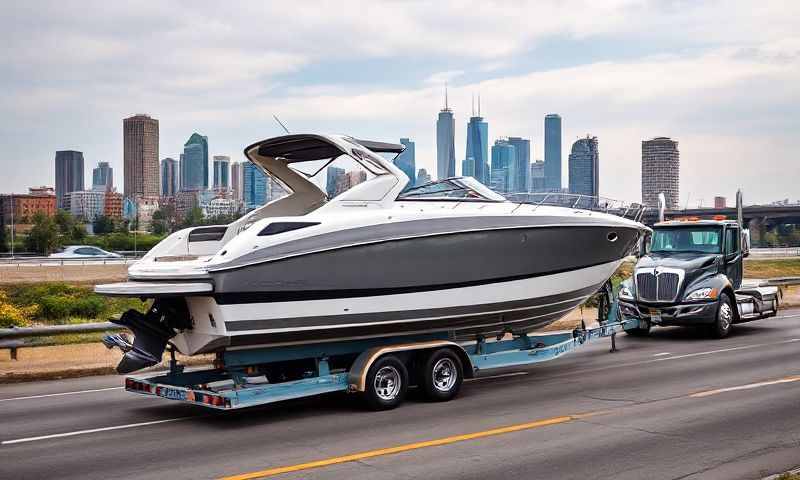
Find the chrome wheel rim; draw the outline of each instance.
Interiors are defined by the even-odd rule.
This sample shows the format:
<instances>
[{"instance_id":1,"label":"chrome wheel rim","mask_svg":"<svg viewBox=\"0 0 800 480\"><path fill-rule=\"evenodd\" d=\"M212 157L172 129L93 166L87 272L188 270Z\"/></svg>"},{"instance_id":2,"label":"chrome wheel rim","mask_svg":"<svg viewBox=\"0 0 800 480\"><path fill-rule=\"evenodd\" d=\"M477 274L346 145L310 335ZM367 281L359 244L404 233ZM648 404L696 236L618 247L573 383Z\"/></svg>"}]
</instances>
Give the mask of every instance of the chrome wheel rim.
<instances>
[{"instance_id":1,"label":"chrome wheel rim","mask_svg":"<svg viewBox=\"0 0 800 480\"><path fill-rule=\"evenodd\" d=\"M434 388L439 391L445 393L451 391L457 380L457 373L455 364L451 358L442 358L434 365L432 373L433 383Z\"/></svg>"},{"instance_id":2,"label":"chrome wheel rim","mask_svg":"<svg viewBox=\"0 0 800 480\"><path fill-rule=\"evenodd\" d=\"M388 401L394 400L400 391L401 385L401 379L399 371L394 366L384 366L378 370L375 376L374 385L375 391L378 397L383 400Z\"/></svg>"},{"instance_id":3,"label":"chrome wheel rim","mask_svg":"<svg viewBox=\"0 0 800 480\"><path fill-rule=\"evenodd\" d=\"M728 303L723 303L720 307L720 312L719 316L720 324L723 330L727 330L731 324L732 320L732 309Z\"/></svg>"}]
</instances>

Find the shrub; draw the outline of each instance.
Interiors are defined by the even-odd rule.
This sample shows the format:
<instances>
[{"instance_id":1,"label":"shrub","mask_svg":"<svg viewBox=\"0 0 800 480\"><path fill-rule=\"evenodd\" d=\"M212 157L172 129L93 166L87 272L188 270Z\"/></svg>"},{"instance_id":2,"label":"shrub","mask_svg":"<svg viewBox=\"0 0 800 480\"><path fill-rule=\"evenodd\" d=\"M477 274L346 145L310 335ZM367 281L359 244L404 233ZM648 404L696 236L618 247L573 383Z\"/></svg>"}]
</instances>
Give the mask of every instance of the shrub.
<instances>
[{"instance_id":1,"label":"shrub","mask_svg":"<svg viewBox=\"0 0 800 480\"><path fill-rule=\"evenodd\" d=\"M10 302L6 293L0 290L0 327L4 328L15 327L21 327L29 325L31 318L35 316L38 312L38 306L19 306L15 305Z\"/></svg>"}]
</instances>

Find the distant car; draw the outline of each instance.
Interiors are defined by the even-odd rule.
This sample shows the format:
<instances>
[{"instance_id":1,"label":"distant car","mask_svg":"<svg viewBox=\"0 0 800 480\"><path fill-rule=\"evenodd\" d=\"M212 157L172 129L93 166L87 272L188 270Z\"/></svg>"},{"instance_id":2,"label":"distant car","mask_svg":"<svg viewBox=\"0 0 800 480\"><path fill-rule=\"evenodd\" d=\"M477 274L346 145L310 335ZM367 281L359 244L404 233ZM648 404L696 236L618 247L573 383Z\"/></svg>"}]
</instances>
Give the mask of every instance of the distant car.
<instances>
[{"instance_id":1,"label":"distant car","mask_svg":"<svg viewBox=\"0 0 800 480\"><path fill-rule=\"evenodd\" d=\"M105 258L123 258L120 254L109 252L94 246L83 246L78 245L74 246L67 246L60 252L51 254L49 258L76 259Z\"/></svg>"}]
</instances>

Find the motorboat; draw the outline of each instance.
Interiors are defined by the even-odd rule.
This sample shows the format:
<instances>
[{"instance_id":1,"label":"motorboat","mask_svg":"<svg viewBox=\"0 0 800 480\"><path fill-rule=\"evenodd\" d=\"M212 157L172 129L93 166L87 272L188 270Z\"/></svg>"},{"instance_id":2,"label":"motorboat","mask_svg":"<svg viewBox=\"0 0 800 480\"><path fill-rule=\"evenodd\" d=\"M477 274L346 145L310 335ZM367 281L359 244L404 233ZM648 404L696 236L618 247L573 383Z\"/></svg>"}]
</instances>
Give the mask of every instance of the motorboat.
<instances>
[{"instance_id":1,"label":"motorboat","mask_svg":"<svg viewBox=\"0 0 800 480\"><path fill-rule=\"evenodd\" d=\"M389 157L400 154L404 146L332 135L294 134L263 140L244 149L247 158L289 194L269 202L229 225L193 227L172 233L129 268L127 282L96 286L96 293L154 299L149 312L128 311L118 322L134 331L134 343L118 340L128 350L119 368L121 374L158 363L168 342L185 355L222 351L440 332L459 340L536 330L559 319L602 288L647 229L636 221L592 210L512 202L470 177L446 178L415 187Z\"/></svg>"}]
</instances>

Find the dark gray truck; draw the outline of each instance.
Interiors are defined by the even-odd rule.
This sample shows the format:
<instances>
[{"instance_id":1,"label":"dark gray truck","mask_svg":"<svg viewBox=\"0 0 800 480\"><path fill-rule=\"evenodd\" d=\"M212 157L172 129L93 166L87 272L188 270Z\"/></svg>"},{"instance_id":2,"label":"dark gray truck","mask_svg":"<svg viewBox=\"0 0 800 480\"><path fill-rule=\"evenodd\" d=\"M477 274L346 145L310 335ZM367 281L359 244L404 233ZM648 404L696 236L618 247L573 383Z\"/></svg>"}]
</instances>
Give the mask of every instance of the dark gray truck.
<instances>
[{"instance_id":1,"label":"dark gray truck","mask_svg":"<svg viewBox=\"0 0 800 480\"><path fill-rule=\"evenodd\" d=\"M648 335L651 326L695 326L705 328L715 339L727 336L734 324L773 316L777 314L779 300L777 287L742 287L743 260L749 253L749 234L741 228L740 223L732 220L661 221L655 225L649 243L644 244L632 277L622 283L618 297L619 310L624 319L639 318L639 327L626 331L632 335Z\"/></svg>"}]
</instances>

